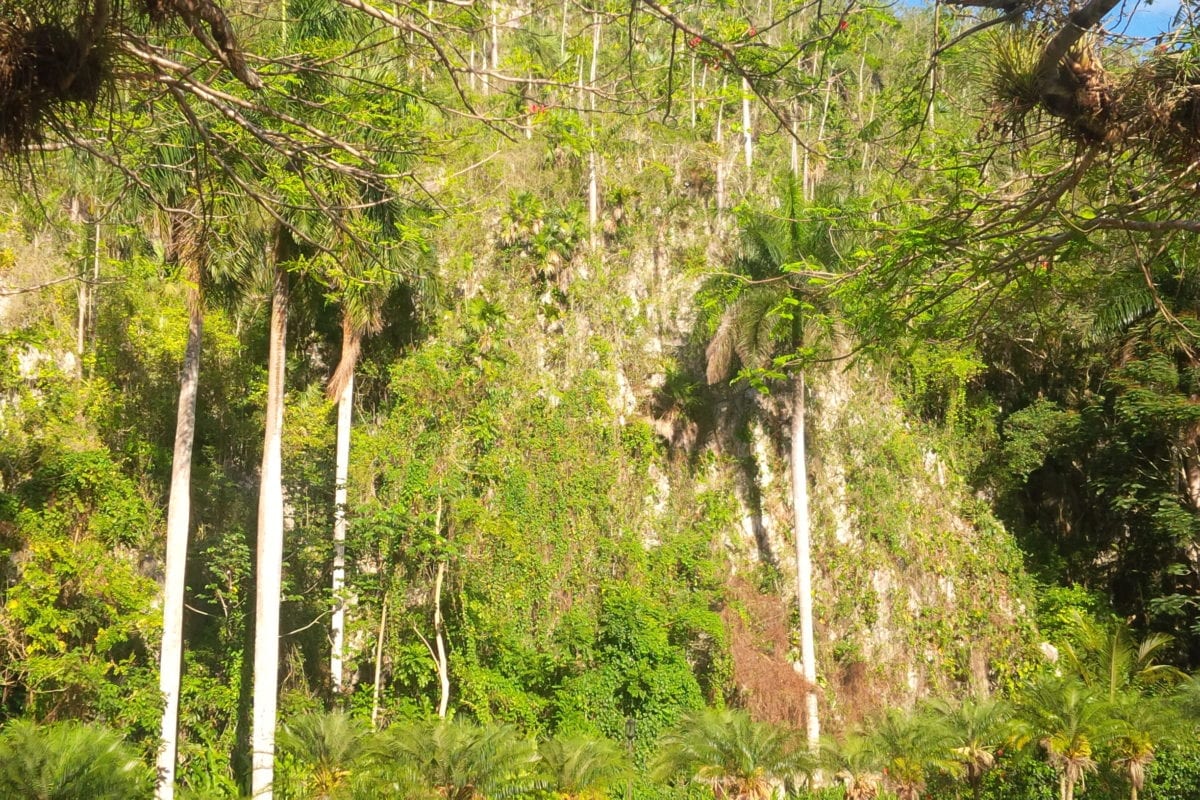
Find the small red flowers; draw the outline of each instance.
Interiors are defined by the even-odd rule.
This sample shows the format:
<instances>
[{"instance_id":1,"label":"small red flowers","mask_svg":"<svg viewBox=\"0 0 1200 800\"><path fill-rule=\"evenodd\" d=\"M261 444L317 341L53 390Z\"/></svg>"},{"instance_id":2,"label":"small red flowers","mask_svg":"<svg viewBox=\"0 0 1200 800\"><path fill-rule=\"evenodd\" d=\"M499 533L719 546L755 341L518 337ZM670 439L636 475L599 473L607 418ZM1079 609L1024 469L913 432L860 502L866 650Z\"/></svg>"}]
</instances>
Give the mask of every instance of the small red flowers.
<instances>
[{"instance_id":1,"label":"small red flowers","mask_svg":"<svg viewBox=\"0 0 1200 800\"><path fill-rule=\"evenodd\" d=\"M758 32L755 26L751 25L747 32L747 37L752 38L756 36Z\"/></svg>"},{"instance_id":2,"label":"small red flowers","mask_svg":"<svg viewBox=\"0 0 1200 800\"><path fill-rule=\"evenodd\" d=\"M848 21L844 19L839 21L838 28L839 31L844 31L848 30L849 26Z\"/></svg>"},{"instance_id":3,"label":"small red flowers","mask_svg":"<svg viewBox=\"0 0 1200 800\"><path fill-rule=\"evenodd\" d=\"M530 102L528 106L528 113L533 115L545 112L549 110L549 106L532 102Z\"/></svg>"},{"instance_id":4,"label":"small red flowers","mask_svg":"<svg viewBox=\"0 0 1200 800\"><path fill-rule=\"evenodd\" d=\"M689 47L694 49L700 45L701 41L701 37L697 35L694 35L686 41Z\"/></svg>"}]
</instances>

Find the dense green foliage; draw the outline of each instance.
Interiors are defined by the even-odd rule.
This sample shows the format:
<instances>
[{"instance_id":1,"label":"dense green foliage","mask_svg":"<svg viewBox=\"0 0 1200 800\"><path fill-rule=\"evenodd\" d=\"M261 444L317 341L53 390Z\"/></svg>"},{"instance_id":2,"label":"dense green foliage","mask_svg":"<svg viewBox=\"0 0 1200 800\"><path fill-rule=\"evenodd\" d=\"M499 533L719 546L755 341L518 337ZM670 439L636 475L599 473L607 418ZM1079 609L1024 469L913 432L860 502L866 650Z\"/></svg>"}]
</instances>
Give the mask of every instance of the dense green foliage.
<instances>
[{"instance_id":1,"label":"dense green foliage","mask_svg":"<svg viewBox=\"0 0 1200 800\"><path fill-rule=\"evenodd\" d=\"M285 519L277 794L291 798L705 797L766 799L775 790L850 798L1189 798L1200 794L1195 667L1200 666L1200 297L1194 222L1195 28L1150 51L1089 37L1051 77L1037 63L1059 17L1047 11L959 39L978 19L961 10L765 3L736 5L404 4L370 13L339 0L225 3L240 38L204 33L179 2L107 6L58 0L0 22L0 112L42 103L0 127L0 151L11 159L0 238L0 795L41 798L142 796L159 737L162 547L189 302L204 315L188 552L179 783L190 798L236 797L244 784L251 687L256 529L272 269L285 268L290 286L283 444ZM820 693L828 741L816 755L794 741L801 714L788 460L789 379L808 379L810 461ZM29 77L39 29L97 69L94 85ZM336 415L327 390L355 374L347 505L334 508ZM332 688L329 617L336 603L347 608L344 687ZM335 519L348 518L345 587L333 591ZM28 154L46 132L72 146ZM713 370L713 344L742 370Z\"/></svg>"}]
</instances>

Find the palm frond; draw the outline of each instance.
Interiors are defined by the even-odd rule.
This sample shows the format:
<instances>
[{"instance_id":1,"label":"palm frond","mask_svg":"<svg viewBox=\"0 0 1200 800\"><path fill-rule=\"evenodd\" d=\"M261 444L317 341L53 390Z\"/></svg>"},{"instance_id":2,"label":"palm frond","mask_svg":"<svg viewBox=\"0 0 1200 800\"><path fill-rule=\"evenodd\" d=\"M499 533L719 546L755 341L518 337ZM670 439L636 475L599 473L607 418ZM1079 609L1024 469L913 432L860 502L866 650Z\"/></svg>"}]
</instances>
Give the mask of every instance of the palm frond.
<instances>
[{"instance_id":1,"label":"palm frond","mask_svg":"<svg viewBox=\"0 0 1200 800\"><path fill-rule=\"evenodd\" d=\"M385 732L376 758L406 765L428 786L434 788L442 797L465 800L478 796L498 799L537 788L538 779L535 773L536 751L532 743L510 725L480 725L456 719L406 723L394 726Z\"/></svg>"},{"instance_id":2,"label":"palm frond","mask_svg":"<svg viewBox=\"0 0 1200 800\"><path fill-rule=\"evenodd\" d=\"M541 743L538 749L541 770L552 790L574 797L587 793L602 792L631 776L631 769L626 755L619 746L609 740L583 736L558 736Z\"/></svg>"},{"instance_id":3,"label":"palm frond","mask_svg":"<svg viewBox=\"0 0 1200 800\"><path fill-rule=\"evenodd\" d=\"M152 789L152 777L149 770L131 749L115 733L99 726L76 722L53 723L40 725L23 720L8 723L0 733L0 796L12 800L133 800L150 797Z\"/></svg>"},{"instance_id":4,"label":"palm frond","mask_svg":"<svg viewBox=\"0 0 1200 800\"><path fill-rule=\"evenodd\" d=\"M663 736L651 773L659 780L669 780L683 776L688 782L708 785L728 796L764 797L770 782L813 771L814 763L794 732L774 725L754 722L744 711L706 709L686 714L674 728Z\"/></svg>"}]
</instances>

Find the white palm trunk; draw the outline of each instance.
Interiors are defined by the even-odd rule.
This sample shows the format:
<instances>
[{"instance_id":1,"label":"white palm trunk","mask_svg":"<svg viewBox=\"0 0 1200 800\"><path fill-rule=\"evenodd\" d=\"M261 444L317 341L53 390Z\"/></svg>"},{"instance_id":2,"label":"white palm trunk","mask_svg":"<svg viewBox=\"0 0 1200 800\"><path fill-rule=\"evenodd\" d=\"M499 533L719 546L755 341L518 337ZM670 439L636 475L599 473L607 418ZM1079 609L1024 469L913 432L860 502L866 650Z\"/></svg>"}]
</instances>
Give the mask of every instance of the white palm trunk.
<instances>
[{"instance_id":1,"label":"white palm trunk","mask_svg":"<svg viewBox=\"0 0 1200 800\"><path fill-rule=\"evenodd\" d=\"M284 403L285 349L287 314L287 276L277 255L271 314L267 401L258 518L254 662L253 666L252 755L251 789L254 800L270 800L273 796L273 775L278 686L278 663L283 546L282 437Z\"/></svg>"},{"instance_id":2,"label":"white palm trunk","mask_svg":"<svg viewBox=\"0 0 1200 800\"><path fill-rule=\"evenodd\" d=\"M589 234L591 247L597 247L596 230L599 218L598 161L595 140L594 116L596 108L596 87L601 29L599 14L594 14L593 20L592 58L590 68L589 125L592 143L589 152L588 204L589 216Z\"/></svg>"},{"instance_id":3,"label":"white palm trunk","mask_svg":"<svg viewBox=\"0 0 1200 800\"><path fill-rule=\"evenodd\" d=\"M805 445L805 428L806 418L804 373L800 370L793 379L793 411L791 421L791 461L793 504L796 535L797 579L797 598L800 628L801 650L801 673L806 681L805 698L806 740L814 753L819 745L820 730L818 709L816 661L813 616L811 536Z\"/></svg>"},{"instance_id":4,"label":"white palm trunk","mask_svg":"<svg viewBox=\"0 0 1200 800\"><path fill-rule=\"evenodd\" d=\"M724 99L727 78L723 78L715 128L714 141L716 147L715 184L717 213L719 217L726 207L725 197L726 193L725 188L723 125Z\"/></svg>"},{"instance_id":5,"label":"white palm trunk","mask_svg":"<svg viewBox=\"0 0 1200 800\"><path fill-rule=\"evenodd\" d=\"M178 730L179 697L182 671L183 626L188 538L190 518L190 479L196 416L195 412L201 350L203 318L198 276L192 276L193 283L188 291L189 328L180 384L167 520L163 610L163 630L160 661L160 692L164 700L160 745L157 756L156 800L172 800L174 793Z\"/></svg>"},{"instance_id":6,"label":"white palm trunk","mask_svg":"<svg viewBox=\"0 0 1200 800\"><path fill-rule=\"evenodd\" d=\"M445 562L439 562L437 570L434 591L434 624L436 648L435 657L440 689L438 711L438 717L444 719L447 713L450 688L450 684L448 668L448 659L445 645L444 624L441 606L441 598L446 568Z\"/></svg>"},{"instance_id":7,"label":"white palm trunk","mask_svg":"<svg viewBox=\"0 0 1200 800\"><path fill-rule=\"evenodd\" d=\"M752 92L748 79L742 77L742 115L744 158L747 170L751 170L753 159L753 133L750 101Z\"/></svg>"},{"instance_id":8,"label":"white palm trunk","mask_svg":"<svg viewBox=\"0 0 1200 800\"><path fill-rule=\"evenodd\" d=\"M354 378L351 372L339 397L336 448L334 529L333 534L334 550L332 576L332 593L334 605L331 627L332 638L331 657L331 673L333 690L336 695L344 692L343 661L345 630L345 604L343 594L345 582L345 545L347 525L346 515L348 468L353 401Z\"/></svg>"}]
</instances>

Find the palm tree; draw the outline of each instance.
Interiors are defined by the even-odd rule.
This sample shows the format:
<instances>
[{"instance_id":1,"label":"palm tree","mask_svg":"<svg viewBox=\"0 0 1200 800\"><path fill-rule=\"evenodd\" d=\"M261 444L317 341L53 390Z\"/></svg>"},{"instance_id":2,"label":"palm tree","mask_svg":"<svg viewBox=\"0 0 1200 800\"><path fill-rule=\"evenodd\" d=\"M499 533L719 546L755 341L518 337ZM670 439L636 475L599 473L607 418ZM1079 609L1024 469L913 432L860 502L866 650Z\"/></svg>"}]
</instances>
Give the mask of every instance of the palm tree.
<instances>
[{"instance_id":1,"label":"palm tree","mask_svg":"<svg viewBox=\"0 0 1200 800\"><path fill-rule=\"evenodd\" d=\"M201 158L192 130L184 128L178 141L162 141L156 149L152 167L141 172L145 184L165 199L169 207L165 209L165 261L179 265L186 288L185 301L188 317L188 332L181 369L166 526L166 542L163 587L163 630L160 654L160 689L164 702L157 762L156 800L173 800L175 785L180 691L183 661L183 626L187 557L191 507L191 474L204 318L204 281L208 263L210 216L200 190L202 185Z\"/></svg>"},{"instance_id":2,"label":"palm tree","mask_svg":"<svg viewBox=\"0 0 1200 800\"><path fill-rule=\"evenodd\" d=\"M1115 722L1109 749L1111 753L1110 763L1130 786L1130 800L1136 800L1144 786L1147 766L1154 760L1157 748L1165 741L1173 737L1186 740L1193 735L1183 723L1176 698L1170 696L1150 698L1130 693L1123 693L1114 700L1112 712Z\"/></svg>"},{"instance_id":3,"label":"palm tree","mask_svg":"<svg viewBox=\"0 0 1200 800\"><path fill-rule=\"evenodd\" d=\"M463 721L438 719L434 721L401 724L388 729L382 737L377 758L412 772L427 786L432 787L444 800L482 800L505 797L537 788L536 769L537 755L533 743L508 725L491 724L482 726Z\"/></svg>"},{"instance_id":4,"label":"palm tree","mask_svg":"<svg viewBox=\"0 0 1200 800\"><path fill-rule=\"evenodd\" d=\"M1019 741L1037 744L1043 751L1050 766L1059 774L1059 800L1073 800L1076 789L1088 775L1097 772L1098 766L1093 756L1096 745L1106 740L1113 730L1113 721L1104 697L1074 678L1047 677L1036 682L1020 696L1015 723Z\"/></svg>"},{"instance_id":5,"label":"palm tree","mask_svg":"<svg viewBox=\"0 0 1200 800\"><path fill-rule=\"evenodd\" d=\"M796 360L805 344L805 308L810 302L805 282L814 276L813 264L835 263L836 257L826 228L801 222L799 188L792 180L784 184L783 200L779 215L760 214L749 217L743 228L742 251L736 262L737 271L754 282L726 309L706 352L708 381L711 385L727 378L736 357L750 371L764 368L781 341L789 354L782 363L790 367L792 400L790 465L796 546L797 598L800 632L801 672L807 683L805 699L806 734L810 749L816 753L820 738L815 642L813 626L811 531L807 475L806 440L805 373Z\"/></svg>"},{"instance_id":6,"label":"palm tree","mask_svg":"<svg viewBox=\"0 0 1200 800\"><path fill-rule=\"evenodd\" d=\"M719 800L763 800L771 796L774 787L790 777L811 772L814 765L812 758L802 747L797 747L793 733L779 726L754 722L745 711L706 709L685 715L672 731L665 734L660 742L660 751L652 767L652 773L658 780L667 780L683 774L688 782L709 786Z\"/></svg>"},{"instance_id":7,"label":"palm tree","mask_svg":"<svg viewBox=\"0 0 1200 800\"><path fill-rule=\"evenodd\" d=\"M40 725L17 719L0 730L0 796L12 800L134 800L150 797L153 786L152 776L135 752L113 732L99 726L75 722L55 723Z\"/></svg>"},{"instance_id":8,"label":"palm tree","mask_svg":"<svg viewBox=\"0 0 1200 800\"><path fill-rule=\"evenodd\" d=\"M354 242L343 242L341 248L350 263L337 287L342 308L342 345L340 359L328 383L327 397L337 402L337 423L335 465L334 552L332 575L333 616L331 622L332 645L330 666L332 687L335 694L343 692L343 659L345 628L345 606L342 595L345 579L345 556L347 487L356 366L364 337L382 329L384 304L400 285L406 282L423 285L427 276L422 270L428 250L425 240L412 234L415 211L396 202L373 205L365 212L366 220L378 233L379 241L389 243L364 261L354 257L360 251ZM401 235L402 228L411 232Z\"/></svg>"},{"instance_id":9,"label":"palm tree","mask_svg":"<svg viewBox=\"0 0 1200 800\"><path fill-rule=\"evenodd\" d=\"M820 763L823 769L844 785L846 800L872 800L879 795L883 758L872 739L859 731L849 731L840 739L823 739L820 750Z\"/></svg>"},{"instance_id":10,"label":"palm tree","mask_svg":"<svg viewBox=\"0 0 1200 800\"><path fill-rule=\"evenodd\" d=\"M203 302L202 283L204 268L203 248L198 241L199 233L189 223L183 211L170 215L171 246L186 269L187 283L188 336L181 371L167 519L163 598L163 631L160 661L160 691L165 700L161 726L161 745L158 752L158 779L157 800L171 800L174 793L174 780L178 735L179 701L183 654L183 616L186 587L186 568L189 532L192 454L196 424L196 399L198 391L203 323Z\"/></svg>"},{"instance_id":11,"label":"palm tree","mask_svg":"<svg viewBox=\"0 0 1200 800\"><path fill-rule=\"evenodd\" d=\"M1008 721L1012 711L1006 703L993 699L981 699L967 698L957 704L933 703L931 709L942 716L946 730L950 758L959 765L961 774L971 789L973 797L977 800L981 797L983 779L994 766L1003 744L1008 738L1009 730Z\"/></svg>"},{"instance_id":12,"label":"palm tree","mask_svg":"<svg viewBox=\"0 0 1200 800\"><path fill-rule=\"evenodd\" d=\"M578 736L558 736L542 742L538 748L540 772L547 781L549 790L556 792L563 800L604 800L613 786L632 777L630 764L622 749L608 739Z\"/></svg>"},{"instance_id":13,"label":"palm tree","mask_svg":"<svg viewBox=\"0 0 1200 800\"><path fill-rule=\"evenodd\" d=\"M274 769L275 732L278 695L280 606L282 598L282 575L284 518L282 476L282 446L288 305L288 263L292 257L293 244L290 232L278 226L271 256L273 271L272 298L269 330L268 379L258 513L253 676L253 698L251 744L251 795L258 800L271 798Z\"/></svg>"},{"instance_id":14,"label":"palm tree","mask_svg":"<svg viewBox=\"0 0 1200 800\"><path fill-rule=\"evenodd\" d=\"M950 730L939 716L913 711L891 709L874 725L871 736L877 751L883 758L885 782L894 792L898 800L918 800L925 789L930 770L952 771L957 765L950 753Z\"/></svg>"},{"instance_id":15,"label":"palm tree","mask_svg":"<svg viewBox=\"0 0 1200 800\"><path fill-rule=\"evenodd\" d=\"M306 713L284 724L278 735L278 745L282 752L290 755L309 771L304 780L305 796L318 800L329 800L340 795L348 786L352 767L367 753L372 732L367 725L343 712L337 711L329 713Z\"/></svg>"},{"instance_id":16,"label":"palm tree","mask_svg":"<svg viewBox=\"0 0 1200 800\"><path fill-rule=\"evenodd\" d=\"M1071 632L1075 641L1068 641L1062 648L1062 662L1087 686L1100 693L1111 703L1122 693L1129 691L1144 693L1155 685L1176 683L1186 677L1177 667L1157 662L1157 655L1173 642L1173 637L1164 633L1152 633L1136 642L1128 622L1114 620L1105 625L1076 612L1071 619Z\"/></svg>"},{"instance_id":17,"label":"palm tree","mask_svg":"<svg viewBox=\"0 0 1200 800\"><path fill-rule=\"evenodd\" d=\"M1173 698L1185 724L1189 726L1189 730L1193 730L1200 721L1200 672L1185 677L1176 688Z\"/></svg>"}]
</instances>

